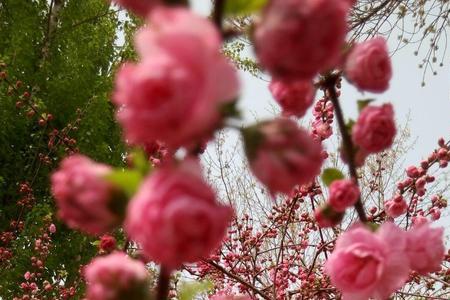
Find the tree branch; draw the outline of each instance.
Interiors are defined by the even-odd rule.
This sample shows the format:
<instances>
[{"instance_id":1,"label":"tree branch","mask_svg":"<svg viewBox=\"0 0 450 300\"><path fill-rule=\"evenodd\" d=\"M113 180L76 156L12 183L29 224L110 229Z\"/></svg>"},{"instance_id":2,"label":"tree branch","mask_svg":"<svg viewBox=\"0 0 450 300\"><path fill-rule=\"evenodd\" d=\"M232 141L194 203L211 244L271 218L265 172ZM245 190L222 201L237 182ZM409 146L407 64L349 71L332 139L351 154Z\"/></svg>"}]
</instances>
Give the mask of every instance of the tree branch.
<instances>
[{"instance_id":1,"label":"tree branch","mask_svg":"<svg viewBox=\"0 0 450 300\"><path fill-rule=\"evenodd\" d=\"M170 270L166 267L162 265L160 269L158 284L157 291L157 296L156 300L166 300L168 297L169 288L170 280Z\"/></svg>"},{"instance_id":2,"label":"tree branch","mask_svg":"<svg viewBox=\"0 0 450 300\"><path fill-rule=\"evenodd\" d=\"M350 136L347 130L342 110L339 102L337 93L336 88L336 83L340 76L340 73L333 73L326 76L324 81L324 85L327 92L333 104L337 121L342 138L343 142L343 150L348 161L348 165L351 177L356 182L354 183L358 184L358 177L354 158L355 156L354 146ZM367 219L360 196L358 200L354 206L358 214L360 220L365 223L367 222Z\"/></svg>"},{"instance_id":3,"label":"tree branch","mask_svg":"<svg viewBox=\"0 0 450 300\"><path fill-rule=\"evenodd\" d=\"M240 277L229 272L224 268L216 263L210 260L204 260L204 262L210 265L219 271L238 282L241 284L245 286L263 298L267 300L271 300L271 298L266 295L254 286L244 280Z\"/></svg>"}]
</instances>

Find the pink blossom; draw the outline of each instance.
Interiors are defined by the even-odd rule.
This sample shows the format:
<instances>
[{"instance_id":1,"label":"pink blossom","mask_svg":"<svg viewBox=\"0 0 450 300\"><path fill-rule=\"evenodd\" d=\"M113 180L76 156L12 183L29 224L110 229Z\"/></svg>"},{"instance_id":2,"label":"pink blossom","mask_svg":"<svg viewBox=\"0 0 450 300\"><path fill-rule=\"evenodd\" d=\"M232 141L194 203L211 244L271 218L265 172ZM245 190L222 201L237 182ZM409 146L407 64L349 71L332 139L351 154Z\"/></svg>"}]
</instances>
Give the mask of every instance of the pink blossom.
<instances>
[{"instance_id":1,"label":"pink blossom","mask_svg":"<svg viewBox=\"0 0 450 300\"><path fill-rule=\"evenodd\" d=\"M359 300L375 299L380 300L386 299L407 281L409 270L409 260L404 253L406 248L407 240L407 234L402 230L392 223L385 223L379 228L377 232L373 232L362 225L354 226L340 236L336 243L335 249L325 265L325 271L330 277L332 284L336 286L342 293L344 299Z\"/></svg>"},{"instance_id":2,"label":"pink blossom","mask_svg":"<svg viewBox=\"0 0 450 300\"><path fill-rule=\"evenodd\" d=\"M345 179L340 180L336 180L332 182L329 188L329 196L328 201L330 205L335 211L339 212L343 212L349 207L354 205L358 200L360 195L360 191L358 186L351 180Z\"/></svg>"},{"instance_id":3,"label":"pink blossom","mask_svg":"<svg viewBox=\"0 0 450 300\"><path fill-rule=\"evenodd\" d=\"M167 160L170 159L173 151L169 151L166 146L162 143L161 143L157 141L150 143L146 143L143 147L149 159L155 167L160 165Z\"/></svg>"},{"instance_id":4,"label":"pink blossom","mask_svg":"<svg viewBox=\"0 0 450 300\"><path fill-rule=\"evenodd\" d=\"M406 213L408 209L408 205L402 196L398 195L392 199L385 202L384 205L385 211L388 216L392 218L396 218Z\"/></svg>"},{"instance_id":5,"label":"pink blossom","mask_svg":"<svg viewBox=\"0 0 450 300\"><path fill-rule=\"evenodd\" d=\"M337 0L275 0L270 1L263 14L261 22L257 24L253 37L257 56L261 65L271 73L274 77L291 80L304 79L310 79L320 72L335 66L339 61L347 30L347 24L346 19L349 8L347 1Z\"/></svg>"},{"instance_id":6,"label":"pink blossom","mask_svg":"<svg viewBox=\"0 0 450 300\"><path fill-rule=\"evenodd\" d=\"M136 64L127 63L118 71L113 99L118 107L117 117L124 129L125 136L129 143L144 145L158 140L171 148L190 145L211 137L215 129L221 126L222 108L235 100L238 94L238 82L236 70L220 52L220 37L213 24L184 9L178 8L156 8L151 15L152 25L142 30L136 37L136 46L143 60Z\"/></svg>"},{"instance_id":7,"label":"pink blossom","mask_svg":"<svg viewBox=\"0 0 450 300\"><path fill-rule=\"evenodd\" d=\"M352 135L354 143L369 153L375 153L380 152L390 147L394 140L396 133L396 129L393 109L391 104L384 104L381 106L368 106L364 108L352 130Z\"/></svg>"},{"instance_id":8,"label":"pink blossom","mask_svg":"<svg viewBox=\"0 0 450 300\"><path fill-rule=\"evenodd\" d=\"M445 248L443 238L444 229L442 227L438 228L432 228L428 222L424 222L421 224L414 225L411 230L408 231L408 239L407 254L410 258L412 269L420 274L425 275L429 273L439 271L445 255Z\"/></svg>"},{"instance_id":9,"label":"pink blossom","mask_svg":"<svg viewBox=\"0 0 450 300\"><path fill-rule=\"evenodd\" d=\"M315 89L311 81L307 80L302 80L290 82L285 82L273 79L270 84L269 88L272 94L275 99L281 106L283 111L283 115L288 116L293 116L300 117L304 116L307 110L312 104L314 99L315 93Z\"/></svg>"},{"instance_id":10,"label":"pink blossom","mask_svg":"<svg viewBox=\"0 0 450 300\"><path fill-rule=\"evenodd\" d=\"M312 122L313 132L315 134L321 139L324 140L328 138L332 135L333 131L332 127L329 123L325 123L321 121L323 120L316 120Z\"/></svg>"},{"instance_id":11,"label":"pink blossom","mask_svg":"<svg viewBox=\"0 0 450 300\"><path fill-rule=\"evenodd\" d=\"M160 0L113 0L111 1L116 3L139 16L144 17L151 11L151 9L161 2Z\"/></svg>"},{"instance_id":12,"label":"pink blossom","mask_svg":"<svg viewBox=\"0 0 450 300\"><path fill-rule=\"evenodd\" d=\"M69 227L81 230L91 234L99 234L111 230L121 219L110 209L114 197L118 202L117 191L113 185L103 178L111 172L111 168L106 165L97 163L82 155L74 155L64 159L61 163L59 169L51 176L52 192L58 207L58 215Z\"/></svg>"},{"instance_id":13,"label":"pink blossom","mask_svg":"<svg viewBox=\"0 0 450 300\"><path fill-rule=\"evenodd\" d=\"M413 166L409 166L406 170L407 176L411 178L414 178L419 177L419 169L418 171L417 167Z\"/></svg>"},{"instance_id":14,"label":"pink blossom","mask_svg":"<svg viewBox=\"0 0 450 300\"><path fill-rule=\"evenodd\" d=\"M387 90L389 86L389 82L392 76L392 70L391 63L385 39L381 37L378 37L355 45L347 57L344 69L346 77L359 89L367 91L379 93Z\"/></svg>"},{"instance_id":15,"label":"pink blossom","mask_svg":"<svg viewBox=\"0 0 450 300\"><path fill-rule=\"evenodd\" d=\"M49 229L48 227L49 232L53 234L54 233L56 233L56 226L52 223L49 227Z\"/></svg>"},{"instance_id":16,"label":"pink blossom","mask_svg":"<svg viewBox=\"0 0 450 300\"><path fill-rule=\"evenodd\" d=\"M193 54L188 52L195 51L200 46L207 48L199 54L215 57L218 56L222 41L221 36L213 23L207 19L197 15L188 9L182 8L175 8L157 7L149 16L148 21L148 25L141 28L135 36L135 46L138 53L142 59L151 58L162 50L167 51L168 53L177 57L183 57L183 52L188 56L186 61L189 62ZM183 50L178 46L183 43Z\"/></svg>"},{"instance_id":17,"label":"pink blossom","mask_svg":"<svg viewBox=\"0 0 450 300\"><path fill-rule=\"evenodd\" d=\"M30 281L31 275L31 274L28 270L24 275L24 279L28 281L29 279Z\"/></svg>"},{"instance_id":18,"label":"pink blossom","mask_svg":"<svg viewBox=\"0 0 450 300\"><path fill-rule=\"evenodd\" d=\"M232 215L232 211L230 207L220 205L216 200L215 192L202 180L199 162L192 160L183 161L179 166L166 166L156 171L148 178L144 182L138 192L132 200L128 208L125 228L128 235L142 246L144 254L147 258L162 264L170 268L176 268L185 263L195 262L208 256L220 244Z\"/></svg>"},{"instance_id":19,"label":"pink blossom","mask_svg":"<svg viewBox=\"0 0 450 300\"><path fill-rule=\"evenodd\" d=\"M262 122L254 126L244 129L243 133L245 142L246 152L250 162L250 167L253 173L269 190L272 194L277 192L288 193L297 185L307 184L315 178L320 172L323 160L321 144L311 137L307 131L297 126L295 122L289 119L279 118L271 121Z\"/></svg>"},{"instance_id":20,"label":"pink blossom","mask_svg":"<svg viewBox=\"0 0 450 300\"><path fill-rule=\"evenodd\" d=\"M431 213L431 217L433 221L434 220L435 221L440 219L441 215L441 214L440 210L436 209L437 210L433 210Z\"/></svg>"},{"instance_id":21,"label":"pink blossom","mask_svg":"<svg viewBox=\"0 0 450 300\"><path fill-rule=\"evenodd\" d=\"M417 215L419 216L413 216L411 220L413 225L416 226L424 225L424 224L428 223L428 219L425 217L421 215Z\"/></svg>"},{"instance_id":22,"label":"pink blossom","mask_svg":"<svg viewBox=\"0 0 450 300\"><path fill-rule=\"evenodd\" d=\"M100 238L100 242L99 247L102 251L109 252L110 252L116 249L116 240L113 236L109 235L104 235Z\"/></svg>"},{"instance_id":23,"label":"pink blossom","mask_svg":"<svg viewBox=\"0 0 450 300\"><path fill-rule=\"evenodd\" d=\"M87 284L87 300L113 300L132 299L147 299L147 289L148 273L143 263L129 258L125 254L120 252L116 252L107 256L95 258L85 269L84 273Z\"/></svg>"}]
</instances>

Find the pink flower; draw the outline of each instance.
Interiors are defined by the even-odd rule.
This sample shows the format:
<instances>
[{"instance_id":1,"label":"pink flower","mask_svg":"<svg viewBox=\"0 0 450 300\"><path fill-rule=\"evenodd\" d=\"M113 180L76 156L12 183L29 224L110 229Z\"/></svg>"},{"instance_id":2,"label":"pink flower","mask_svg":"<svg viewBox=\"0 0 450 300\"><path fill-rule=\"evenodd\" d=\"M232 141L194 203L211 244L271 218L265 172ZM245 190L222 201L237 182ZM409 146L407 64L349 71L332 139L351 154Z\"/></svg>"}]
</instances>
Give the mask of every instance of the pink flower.
<instances>
[{"instance_id":1,"label":"pink flower","mask_svg":"<svg viewBox=\"0 0 450 300\"><path fill-rule=\"evenodd\" d=\"M428 219L425 217L421 215L418 215L411 218L411 220L413 225L416 226L424 225L424 224L428 223Z\"/></svg>"},{"instance_id":2,"label":"pink flower","mask_svg":"<svg viewBox=\"0 0 450 300\"><path fill-rule=\"evenodd\" d=\"M398 195L399 196L394 197L394 199L389 200L384 203L385 211L388 216L392 218L396 218L402 215L407 212L408 208L408 205L402 196Z\"/></svg>"},{"instance_id":3,"label":"pink flower","mask_svg":"<svg viewBox=\"0 0 450 300\"><path fill-rule=\"evenodd\" d=\"M143 146L144 150L148 156L149 160L151 161L154 166L158 166L165 162L165 161L170 159L172 154L174 154L169 151L165 145L157 141L151 143L147 143Z\"/></svg>"},{"instance_id":4,"label":"pink flower","mask_svg":"<svg viewBox=\"0 0 450 300\"><path fill-rule=\"evenodd\" d=\"M337 0L275 0L269 2L260 23L256 27L253 37L257 56L261 65L275 77L292 80L303 79L310 79L320 72L335 66L339 61L347 30L347 24L346 19L349 8L347 1Z\"/></svg>"},{"instance_id":5,"label":"pink flower","mask_svg":"<svg viewBox=\"0 0 450 300\"><path fill-rule=\"evenodd\" d=\"M339 212L343 212L349 207L354 205L358 200L360 195L360 191L358 186L351 180L345 179L340 180L336 180L332 182L329 188L329 196L328 201L330 205L335 211Z\"/></svg>"},{"instance_id":6,"label":"pink flower","mask_svg":"<svg viewBox=\"0 0 450 300\"><path fill-rule=\"evenodd\" d=\"M145 180L140 189L129 205L125 225L128 236L140 244L146 257L170 268L176 268L185 263L195 262L208 256L221 242L233 212L230 207L223 206L218 203L214 191L202 180L199 162L192 160L182 162L179 166L166 166L154 172L149 178Z\"/></svg>"},{"instance_id":7,"label":"pink flower","mask_svg":"<svg viewBox=\"0 0 450 300\"><path fill-rule=\"evenodd\" d=\"M147 299L148 295L147 289L148 273L143 263L128 258L124 253L118 252L105 256L93 259L89 265L87 265L84 271L84 275L87 282L87 293L86 291L87 300L111 300L134 299Z\"/></svg>"},{"instance_id":8,"label":"pink flower","mask_svg":"<svg viewBox=\"0 0 450 300\"><path fill-rule=\"evenodd\" d=\"M151 9L161 2L160 0L113 0L111 1L116 3L139 16L144 17L151 11Z\"/></svg>"},{"instance_id":9,"label":"pink flower","mask_svg":"<svg viewBox=\"0 0 450 300\"><path fill-rule=\"evenodd\" d=\"M419 175L419 169L418 171L417 167L413 166L409 166L406 170L407 176L411 178L414 178L419 177L420 173Z\"/></svg>"},{"instance_id":10,"label":"pink flower","mask_svg":"<svg viewBox=\"0 0 450 300\"><path fill-rule=\"evenodd\" d=\"M116 240L113 236L109 235L103 235L100 239L100 241L99 248L103 251L108 253L116 249Z\"/></svg>"},{"instance_id":11,"label":"pink flower","mask_svg":"<svg viewBox=\"0 0 450 300\"><path fill-rule=\"evenodd\" d=\"M24 279L28 281L29 279L30 281L31 275L31 274L28 270L24 275Z\"/></svg>"},{"instance_id":12,"label":"pink flower","mask_svg":"<svg viewBox=\"0 0 450 300\"><path fill-rule=\"evenodd\" d=\"M423 222L423 224L415 225L408 232L408 239L407 254L410 258L412 269L420 274L425 275L429 273L439 271L445 255L445 248L443 238L444 229L442 227L438 228L432 228L428 222Z\"/></svg>"},{"instance_id":13,"label":"pink flower","mask_svg":"<svg viewBox=\"0 0 450 300\"><path fill-rule=\"evenodd\" d=\"M58 215L69 227L81 230L91 234L100 234L108 231L114 228L120 221L120 217L113 213L111 207L113 199L115 204L119 204L119 194L115 187L103 178L111 172L111 168L106 165L97 163L82 155L74 155L64 159L61 163L59 169L51 177L52 192L59 210Z\"/></svg>"},{"instance_id":14,"label":"pink flower","mask_svg":"<svg viewBox=\"0 0 450 300\"><path fill-rule=\"evenodd\" d=\"M346 61L344 69L346 77L359 89L372 92L378 93L386 91L389 86L389 82L392 76L392 70L391 63L385 39L381 37L378 37L355 45L349 54Z\"/></svg>"},{"instance_id":15,"label":"pink flower","mask_svg":"<svg viewBox=\"0 0 450 300\"><path fill-rule=\"evenodd\" d=\"M368 106L364 108L352 130L352 135L354 143L369 153L375 153L380 152L390 147L394 140L396 133L396 129L393 109L391 104L384 104L381 106Z\"/></svg>"},{"instance_id":16,"label":"pink flower","mask_svg":"<svg viewBox=\"0 0 450 300\"><path fill-rule=\"evenodd\" d=\"M289 119L280 118L270 121L265 121L243 130L246 152L249 159L251 169L253 173L269 190L273 194L277 192L288 193L297 185L307 184L315 178L320 172L323 160L321 144L311 137L307 131L298 127L296 123Z\"/></svg>"},{"instance_id":17,"label":"pink flower","mask_svg":"<svg viewBox=\"0 0 450 300\"><path fill-rule=\"evenodd\" d=\"M135 36L135 46L138 53L142 59L151 58L162 50L167 51L168 53L177 57L183 57L183 53L187 55L188 62L193 54L188 52L197 50L200 45L206 49L199 54L210 56L214 58L218 56L222 43L222 39L220 34L213 23L207 19L197 15L188 9L182 8L174 8L158 7L148 17L148 25L141 28ZM183 43L183 50L178 46Z\"/></svg>"},{"instance_id":18,"label":"pink flower","mask_svg":"<svg viewBox=\"0 0 450 300\"><path fill-rule=\"evenodd\" d=\"M53 223L51 225L50 223L49 229L48 227L49 232L53 234L56 233L56 227Z\"/></svg>"},{"instance_id":19,"label":"pink flower","mask_svg":"<svg viewBox=\"0 0 450 300\"><path fill-rule=\"evenodd\" d=\"M302 80L291 82L284 82L277 80L273 79L270 84L269 88L272 94L275 99L281 106L283 111L283 115L288 116L293 116L300 117L304 116L307 110L312 104L314 100L315 93L315 89L311 81L307 80Z\"/></svg>"},{"instance_id":20,"label":"pink flower","mask_svg":"<svg viewBox=\"0 0 450 300\"><path fill-rule=\"evenodd\" d=\"M321 121L323 120L316 120L312 122L313 134L316 134L320 139L324 140L328 138L332 135L333 131L332 127L329 123L325 123Z\"/></svg>"},{"instance_id":21,"label":"pink flower","mask_svg":"<svg viewBox=\"0 0 450 300\"><path fill-rule=\"evenodd\" d=\"M362 225L353 227L339 237L336 243L335 249L325 265L325 271L330 277L332 284L338 288L342 293L344 299L359 300L375 299L380 300L386 299L406 282L409 272L409 261L405 254L407 239L405 232L392 223L385 223L374 233Z\"/></svg>"},{"instance_id":22,"label":"pink flower","mask_svg":"<svg viewBox=\"0 0 450 300\"><path fill-rule=\"evenodd\" d=\"M238 94L238 81L235 69L220 52L220 37L213 24L182 8L156 8L151 15L152 24L140 32L136 38L136 46L143 60L137 64L126 64L118 71L113 99L118 107L117 117L124 129L125 136L129 143L144 145L158 140L171 148L192 145L211 137L216 128L221 127L222 109L235 100Z\"/></svg>"}]
</instances>

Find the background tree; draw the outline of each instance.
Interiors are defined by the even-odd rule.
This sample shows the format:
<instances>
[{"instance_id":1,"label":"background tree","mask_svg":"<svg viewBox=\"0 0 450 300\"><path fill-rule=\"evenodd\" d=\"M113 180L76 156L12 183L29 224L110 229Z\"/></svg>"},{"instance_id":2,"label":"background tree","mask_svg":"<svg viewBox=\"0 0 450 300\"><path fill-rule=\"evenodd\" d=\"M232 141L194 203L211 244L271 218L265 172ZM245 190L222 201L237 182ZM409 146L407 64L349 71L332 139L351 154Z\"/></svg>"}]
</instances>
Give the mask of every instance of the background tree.
<instances>
[{"instance_id":1,"label":"background tree","mask_svg":"<svg viewBox=\"0 0 450 300\"><path fill-rule=\"evenodd\" d=\"M2 203L0 210L0 274L0 296L4 299L11 299L32 293L33 287L21 282L35 282L41 290L40 299L66 299L69 294L78 298L81 294L79 268L90 260L98 251L93 239L74 231L69 230L59 222L55 213L54 201L50 195L48 177L62 156L75 152L87 153L96 160L119 166L123 164L124 146L121 140L121 133L114 119L114 112L109 100L112 87L112 75L119 61L134 55L127 42L118 43L118 33L125 37L134 29L134 20L119 17L119 11L102 0L75 1L69 0L34 1L20 0L1 0L0 5L0 59L1 63L0 94L0 177L1 181L0 196ZM42 291L45 282L55 283L52 290ZM56 224L57 231L51 234L48 230L51 223ZM28 270L34 278L25 281L24 275Z\"/></svg>"}]
</instances>

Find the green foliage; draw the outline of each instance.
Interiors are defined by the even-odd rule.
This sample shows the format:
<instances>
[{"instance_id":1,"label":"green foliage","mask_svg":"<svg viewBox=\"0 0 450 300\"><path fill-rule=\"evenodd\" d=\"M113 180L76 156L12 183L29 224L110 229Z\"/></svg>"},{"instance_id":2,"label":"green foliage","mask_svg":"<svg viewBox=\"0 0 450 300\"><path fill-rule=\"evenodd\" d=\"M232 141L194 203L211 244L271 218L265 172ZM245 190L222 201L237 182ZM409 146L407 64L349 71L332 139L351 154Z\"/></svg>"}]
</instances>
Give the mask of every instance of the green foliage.
<instances>
[{"instance_id":1,"label":"green foliage","mask_svg":"<svg viewBox=\"0 0 450 300\"><path fill-rule=\"evenodd\" d=\"M367 106L374 101L376 100L371 98L369 99L361 99L357 101L358 112L360 112Z\"/></svg>"},{"instance_id":2,"label":"green foliage","mask_svg":"<svg viewBox=\"0 0 450 300\"><path fill-rule=\"evenodd\" d=\"M11 299L22 294L19 285L23 280L24 272L32 269L30 258L37 254L32 244L49 220L57 225L58 230L52 237L52 247L45 263L43 278L51 282L57 278L68 287L74 285L81 286L79 268L88 262L97 252L97 246L91 242L97 240L67 228L58 222L55 205L49 190L49 176L58 165L58 161L67 154L63 144L50 151L48 146L50 130L68 128L69 137L76 141L75 145L80 151L98 161L120 167L124 165L125 146L122 141L120 129L114 118L114 108L110 101L114 72L122 61L136 57L129 40L139 21L126 17L119 18L118 13L105 0L72 0L58 1L36 0L0 0L0 62L7 63L8 82L0 82L0 232L9 231L11 220L22 220L25 224L24 229L10 245L4 245L0 240L0 246L13 249L13 257L10 261L0 262L0 298ZM32 101L40 112L54 115L54 120L46 127L38 126L38 117L26 118L26 109L16 109L15 104L21 93L8 94L9 85L17 80L23 81L23 87L32 92ZM19 191L19 185L27 181L33 190L34 202L29 208L16 205L23 195ZM39 159L39 155L48 155L50 161L47 165ZM59 10L49 8L50 3L62 3ZM78 288L76 299L82 298L82 288Z\"/></svg>"},{"instance_id":3,"label":"green foliage","mask_svg":"<svg viewBox=\"0 0 450 300\"><path fill-rule=\"evenodd\" d=\"M344 177L343 173L339 170L334 168L326 168L323 172L321 176L321 178L323 182L326 186L330 186L332 182L336 180L343 179Z\"/></svg>"},{"instance_id":4,"label":"green foliage","mask_svg":"<svg viewBox=\"0 0 450 300\"><path fill-rule=\"evenodd\" d=\"M107 175L106 179L122 189L127 196L130 197L134 195L138 188L143 178L142 174L135 170L128 170L122 169L120 170L116 170Z\"/></svg>"},{"instance_id":5,"label":"green foliage","mask_svg":"<svg viewBox=\"0 0 450 300\"><path fill-rule=\"evenodd\" d=\"M226 1L225 8L226 13L232 15L248 15L256 12L260 10L266 5L267 1L268 0L233 0L231 1Z\"/></svg>"},{"instance_id":6,"label":"green foliage","mask_svg":"<svg viewBox=\"0 0 450 300\"><path fill-rule=\"evenodd\" d=\"M208 292L212 290L214 286L213 286L212 282L208 281L204 281L200 282L196 282L184 283L181 287L179 293L178 291L179 299L182 300L190 300L195 299L195 297L199 294Z\"/></svg>"},{"instance_id":7,"label":"green foliage","mask_svg":"<svg viewBox=\"0 0 450 300\"><path fill-rule=\"evenodd\" d=\"M248 72L254 76L260 75L260 69L256 61L249 57L245 55L246 48L244 43L240 41L234 41L225 45L223 51L226 56L236 65L238 69Z\"/></svg>"}]
</instances>

